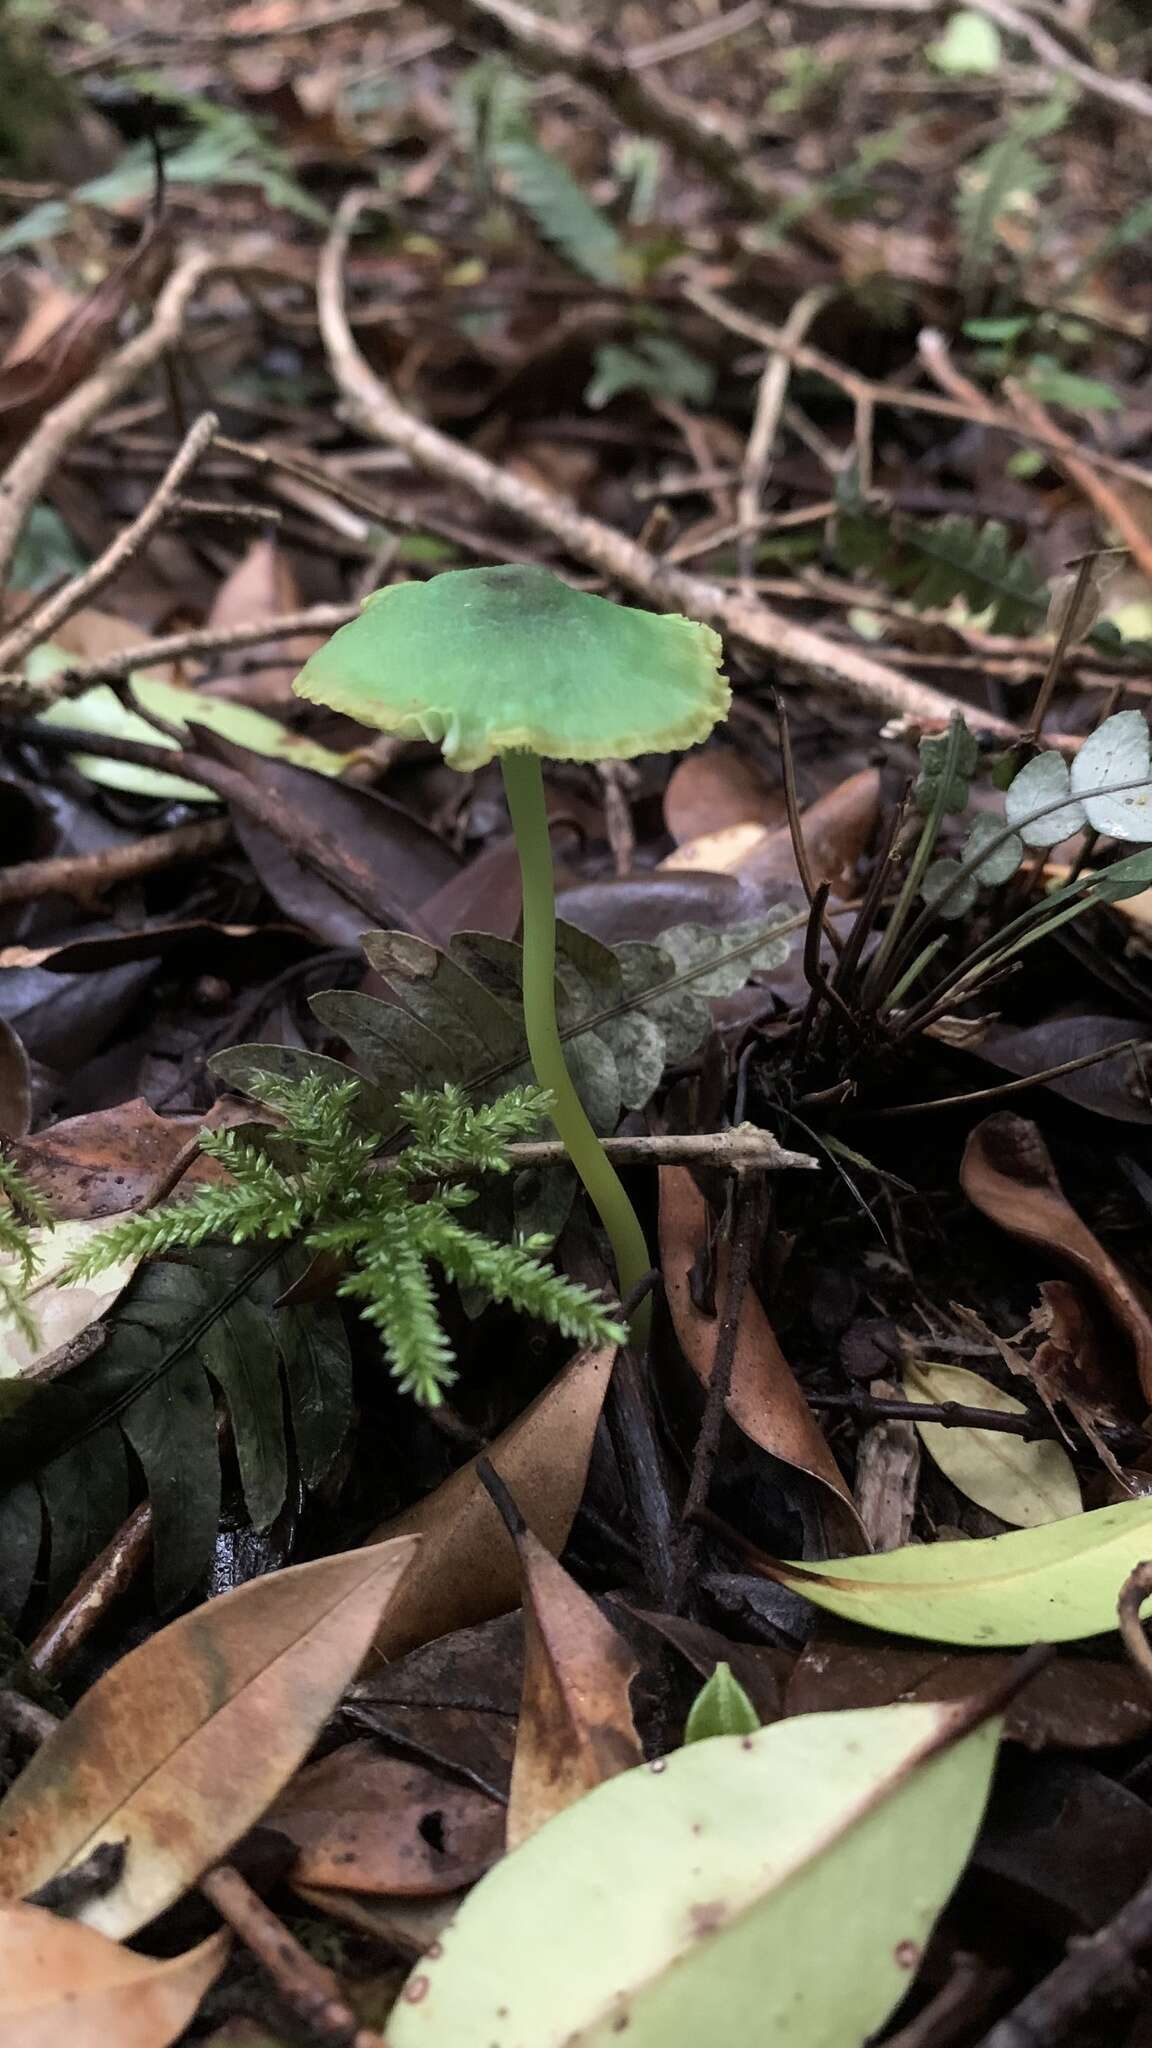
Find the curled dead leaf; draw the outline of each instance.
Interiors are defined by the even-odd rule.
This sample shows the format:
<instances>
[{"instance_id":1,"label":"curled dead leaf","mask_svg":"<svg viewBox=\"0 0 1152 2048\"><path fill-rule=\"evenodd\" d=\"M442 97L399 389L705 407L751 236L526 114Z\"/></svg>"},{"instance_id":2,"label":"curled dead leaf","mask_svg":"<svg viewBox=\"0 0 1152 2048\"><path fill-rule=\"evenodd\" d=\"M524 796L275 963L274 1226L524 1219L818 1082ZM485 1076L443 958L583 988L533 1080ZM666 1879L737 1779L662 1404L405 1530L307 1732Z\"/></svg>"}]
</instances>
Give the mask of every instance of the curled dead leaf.
<instances>
[{"instance_id":1,"label":"curled dead leaf","mask_svg":"<svg viewBox=\"0 0 1152 2048\"><path fill-rule=\"evenodd\" d=\"M742 1304L727 1412L745 1433L764 1450L817 1481L830 1535L849 1550L866 1538L844 1480L782 1352L758 1298L750 1287ZM707 1206L687 1168L673 1166L660 1169L660 1243L667 1297L679 1343L697 1378L706 1386L711 1372L717 1324L693 1303L690 1276L709 1229ZM722 1300L728 1271L728 1247L717 1246L717 1293Z\"/></svg>"},{"instance_id":2,"label":"curled dead leaf","mask_svg":"<svg viewBox=\"0 0 1152 2048\"><path fill-rule=\"evenodd\" d=\"M520 1604L520 1576L516 1551L497 1510L478 1477L474 1458L427 1498L376 1532L377 1538L417 1533L424 1537L420 1554L386 1611L374 1645L378 1655L391 1659L435 1638L504 1613ZM578 1354L525 1412L488 1447L486 1458L513 1494L544 1546L559 1553L565 1544L584 1489L592 1444L614 1363L615 1351L607 1347Z\"/></svg>"},{"instance_id":3,"label":"curled dead leaf","mask_svg":"<svg viewBox=\"0 0 1152 2048\"><path fill-rule=\"evenodd\" d=\"M1131 1343L1143 1395L1152 1401L1152 1316L1140 1290L1074 1210L1061 1187L1051 1158L1035 1123L1009 1113L1000 1113L981 1122L969 1136L960 1170L961 1185L969 1200L1001 1228L1068 1261L1088 1278Z\"/></svg>"},{"instance_id":4,"label":"curled dead leaf","mask_svg":"<svg viewBox=\"0 0 1152 2048\"><path fill-rule=\"evenodd\" d=\"M206 623L210 629L225 630L289 614L301 608L301 592L291 564L274 536L256 538L219 588ZM301 635L296 638L247 647L235 660L236 672L230 673L227 659L217 663L216 679L199 685L207 694L262 706L293 704L291 686L303 663L323 642L323 635Z\"/></svg>"},{"instance_id":5,"label":"curled dead leaf","mask_svg":"<svg viewBox=\"0 0 1152 2048\"><path fill-rule=\"evenodd\" d=\"M514 1535L523 1579L525 1630L524 1686L511 1781L507 1825L508 1848L516 1848L539 1827L609 1778L644 1761L633 1718L628 1689L639 1667L630 1646L539 1540L522 1523Z\"/></svg>"},{"instance_id":6,"label":"curled dead leaf","mask_svg":"<svg viewBox=\"0 0 1152 2048\"><path fill-rule=\"evenodd\" d=\"M344 1746L300 1772L267 1814L267 1825L287 1836L300 1852L292 1871L293 1884L369 1894L420 1898L442 1896L474 1882L497 1860L504 1847L504 1810L501 1804L473 1787L449 1779L417 1763L385 1754L372 1740L362 1739Z\"/></svg>"}]
</instances>

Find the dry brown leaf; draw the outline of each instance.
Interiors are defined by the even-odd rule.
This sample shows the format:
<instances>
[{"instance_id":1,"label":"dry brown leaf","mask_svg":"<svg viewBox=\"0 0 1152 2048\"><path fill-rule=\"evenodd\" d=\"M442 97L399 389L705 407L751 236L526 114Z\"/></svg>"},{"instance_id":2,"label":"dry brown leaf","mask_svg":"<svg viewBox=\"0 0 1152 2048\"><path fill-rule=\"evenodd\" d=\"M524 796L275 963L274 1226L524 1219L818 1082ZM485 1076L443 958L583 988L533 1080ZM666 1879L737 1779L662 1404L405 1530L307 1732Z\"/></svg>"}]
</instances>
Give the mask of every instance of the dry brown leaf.
<instances>
[{"instance_id":1,"label":"dry brown leaf","mask_svg":"<svg viewBox=\"0 0 1152 2048\"><path fill-rule=\"evenodd\" d=\"M17 1899L85 1860L103 1841L125 1844L124 1871L111 1890L80 1907L78 1917L104 1933L124 1939L171 1904L257 1820L298 1765L365 1655L385 1604L411 1560L415 1545L410 1539L327 1557L254 1580L174 1621L103 1674L35 1755L0 1806L0 1896Z\"/></svg>"},{"instance_id":2,"label":"dry brown leaf","mask_svg":"<svg viewBox=\"0 0 1152 2048\"><path fill-rule=\"evenodd\" d=\"M44 414L86 377L111 345L124 312L158 283L166 255L167 238L162 223L153 220L145 227L134 250L110 272L88 297L69 312L32 350L0 369L0 460L28 435Z\"/></svg>"},{"instance_id":3,"label":"dry brown leaf","mask_svg":"<svg viewBox=\"0 0 1152 2048\"><path fill-rule=\"evenodd\" d=\"M849 894L852 872L874 831L880 807L880 779L878 770L870 768L853 775L818 799L802 813L801 829L814 882L828 881L836 894ZM663 869L692 867L735 874L748 881L775 886L800 881L788 825L754 831L747 823L730 822L725 828L685 843L659 865Z\"/></svg>"},{"instance_id":4,"label":"dry brown leaf","mask_svg":"<svg viewBox=\"0 0 1152 2048\"><path fill-rule=\"evenodd\" d=\"M13 1151L14 1162L49 1203L54 1215L61 1219L99 1218L139 1206L159 1184L161 1177L196 1134L207 1126L218 1127L220 1105L202 1116L160 1117L143 1097L136 1097L124 1103L62 1121L22 1141ZM183 1181L220 1180L223 1169L201 1157L194 1161ZM251 1107L236 1102L229 1105L224 1120L251 1116Z\"/></svg>"},{"instance_id":5,"label":"dry brown leaf","mask_svg":"<svg viewBox=\"0 0 1152 2048\"><path fill-rule=\"evenodd\" d=\"M228 1956L229 1937L221 1931L188 1953L160 1962L134 1953L93 1930L28 1903L0 1907L0 2036L5 2048L114 2048L166 2048L183 2033Z\"/></svg>"},{"instance_id":6,"label":"dry brown leaf","mask_svg":"<svg viewBox=\"0 0 1152 2048\"><path fill-rule=\"evenodd\" d=\"M376 1532L377 1538L418 1532L424 1539L420 1554L388 1608L375 1641L376 1653L389 1660L440 1636L506 1612L520 1604L520 1577L515 1547L471 1460L425 1500ZM580 1353L521 1416L493 1442L485 1454L546 1546L559 1553L566 1541L584 1489L591 1449L616 1353L609 1347Z\"/></svg>"},{"instance_id":7,"label":"dry brown leaf","mask_svg":"<svg viewBox=\"0 0 1152 2048\"><path fill-rule=\"evenodd\" d=\"M248 550L221 585L206 623L210 629L221 631L298 611L303 603L295 575L276 538L260 536L251 543ZM242 673L227 674L227 659L217 663L216 679L200 686L208 694L262 706L293 703L291 686L303 663L323 643L324 635L302 635L270 644L249 646L235 659L242 664Z\"/></svg>"},{"instance_id":8,"label":"dry brown leaf","mask_svg":"<svg viewBox=\"0 0 1152 2048\"><path fill-rule=\"evenodd\" d=\"M668 780L663 799L664 820L668 830L680 846L708 834L713 839L735 825L771 830L786 821L786 809L782 791L770 789L759 773L731 746L715 746L690 751L679 758Z\"/></svg>"},{"instance_id":9,"label":"dry brown leaf","mask_svg":"<svg viewBox=\"0 0 1152 2048\"><path fill-rule=\"evenodd\" d=\"M79 609L53 632L53 643L80 664L89 665L148 644L150 635L131 621L95 606ZM162 680L175 681L176 673L173 663L150 664L140 671Z\"/></svg>"},{"instance_id":10,"label":"dry brown leaf","mask_svg":"<svg viewBox=\"0 0 1152 2048\"><path fill-rule=\"evenodd\" d=\"M1152 1401L1152 1317L1138 1288L1077 1214L1064 1193L1038 1128L1027 1120L1004 1111L981 1122L969 1136L960 1171L961 1186L970 1201L1003 1229L1070 1262L1093 1283L1104 1303L1131 1343L1144 1396Z\"/></svg>"},{"instance_id":11,"label":"dry brown leaf","mask_svg":"<svg viewBox=\"0 0 1152 2048\"><path fill-rule=\"evenodd\" d=\"M507 1846L512 1851L549 1820L609 1778L642 1762L643 1754L632 1715L629 1687L639 1667L631 1647L532 1532L521 1523L515 1537L522 1575L525 1628L524 1684L507 1812Z\"/></svg>"},{"instance_id":12,"label":"dry brown leaf","mask_svg":"<svg viewBox=\"0 0 1152 2048\"><path fill-rule=\"evenodd\" d=\"M504 1848L504 1808L495 1798L403 1758L387 1755L372 1740L362 1739L344 1746L298 1774L266 1816L267 1825L288 1837L301 1852L292 1870L292 1884L377 1895L437 1897L473 1883L498 1859Z\"/></svg>"},{"instance_id":13,"label":"dry brown leaf","mask_svg":"<svg viewBox=\"0 0 1152 2048\"><path fill-rule=\"evenodd\" d=\"M758 1298L750 1287L746 1292L741 1313L727 1411L743 1432L770 1454L813 1478L818 1484L829 1530L850 1554L868 1542L842 1476L784 1356ZM680 1347L704 1387L710 1378L718 1323L700 1311L692 1300L691 1273L708 1234L708 1208L687 1168L672 1166L659 1169L661 1259L668 1301ZM723 1301L728 1271L728 1247L722 1243L717 1246L717 1299Z\"/></svg>"},{"instance_id":14,"label":"dry brown leaf","mask_svg":"<svg viewBox=\"0 0 1152 2048\"><path fill-rule=\"evenodd\" d=\"M46 275L40 273L31 285L29 302L20 326L0 360L0 369L7 369L30 358L57 331L64 321L76 311L81 302L77 295Z\"/></svg>"}]
</instances>

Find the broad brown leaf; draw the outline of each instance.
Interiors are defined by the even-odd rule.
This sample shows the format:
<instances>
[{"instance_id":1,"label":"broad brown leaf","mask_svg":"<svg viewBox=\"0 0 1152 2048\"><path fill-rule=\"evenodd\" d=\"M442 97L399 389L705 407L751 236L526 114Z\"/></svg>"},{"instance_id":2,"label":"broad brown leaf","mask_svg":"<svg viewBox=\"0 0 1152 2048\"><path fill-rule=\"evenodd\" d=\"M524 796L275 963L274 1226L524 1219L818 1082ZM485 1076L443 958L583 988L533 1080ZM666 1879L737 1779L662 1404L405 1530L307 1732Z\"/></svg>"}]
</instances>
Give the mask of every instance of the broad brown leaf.
<instances>
[{"instance_id":1,"label":"broad brown leaf","mask_svg":"<svg viewBox=\"0 0 1152 2048\"><path fill-rule=\"evenodd\" d=\"M90 1928L26 1903L0 1907L0 2037L7 2048L110 2048L166 2048L182 2034L226 1961L230 1937L221 1932L187 1953L160 1962L134 1953Z\"/></svg>"},{"instance_id":2,"label":"broad brown leaf","mask_svg":"<svg viewBox=\"0 0 1152 2048\"><path fill-rule=\"evenodd\" d=\"M756 1294L747 1288L740 1317L727 1410L733 1421L761 1448L817 1481L829 1530L849 1551L868 1544L843 1478L787 1362ZM660 1229L661 1257L668 1302L680 1346L698 1379L707 1387L712 1369L718 1323L694 1305L690 1283L692 1270L708 1235L708 1206L686 1167L660 1168ZM722 1243L717 1246L717 1300L722 1303L728 1278L728 1248Z\"/></svg>"},{"instance_id":3,"label":"broad brown leaf","mask_svg":"<svg viewBox=\"0 0 1152 2048\"><path fill-rule=\"evenodd\" d=\"M504 1846L504 1808L496 1799L406 1759L387 1755L371 1740L361 1738L304 1769L282 1793L267 1816L267 1824L289 1838L301 1852L292 1870L293 1884L388 1896L437 1897L474 1883L498 1858Z\"/></svg>"},{"instance_id":4,"label":"broad brown leaf","mask_svg":"<svg viewBox=\"0 0 1152 2048\"><path fill-rule=\"evenodd\" d=\"M409 1540L338 1554L254 1580L170 1624L106 1672L41 1747L0 1806L0 1896L17 1899L87 1858L102 1841L126 1844L124 1871L112 1890L84 1905L78 1917L110 1936L127 1937L173 1902L257 1820L302 1759L365 1654L386 1603L417 1547Z\"/></svg>"},{"instance_id":5,"label":"broad brown leaf","mask_svg":"<svg viewBox=\"0 0 1152 2048\"><path fill-rule=\"evenodd\" d=\"M525 1629L524 1684L507 1815L507 1847L514 1849L551 1818L609 1778L644 1761L630 1705L629 1686L639 1667L630 1646L528 1527L521 1525L515 1538L522 1576Z\"/></svg>"},{"instance_id":6,"label":"broad brown leaf","mask_svg":"<svg viewBox=\"0 0 1152 2048\"><path fill-rule=\"evenodd\" d=\"M221 1120L213 1111L199 1116L161 1117L142 1096L120 1104L61 1121L16 1146L13 1158L60 1218L100 1218L140 1205L158 1184L162 1175L197 1132ZM221 1179L221 1169L209 1160L199 1159L184 1178L196 1182ZM250 1116L250 1108L234 1103L227 1114Z\"/></svg>"},{"instance_id":7,"label":"broad brown leaf","mask_svg":"<svg viewBox=\"0 0 1152 2048\"><path fill-rule=\"evenodd\" d=\"M220 587L205 624L220 631L292 613L301 607L302 600L295 574L276 538L257 537ZM266 707L293 704L291 685L306 660L323 642L324 635L301 635L291 639L246 648L236 659L239 673L229 674L227 658L219 665L225 672L200 686L206 693Z\"/></svg>"},{"instance_id":8,"label":"broad brown leaf","mask_svg":"<svg viewBox=\"0 0 1152 2048\"><path fill-rule=\"evenodd\" d=\"M14 1140L23 1139L31 1123L31 1070L27 1053L19 1036L7 1020L0 1015L0 1138Z\"/></svg>"},{"instance_id":9,"label":"broad brown leaf","mask_svg":"<svg viewBox=\"0 0 1152 2048\"><path fill-rule=\"evenodd\" d=\"M772 791L758 773L734 747L721 745L689 751L676 762L664 793L663 805L666 827L680 846L706 835L715 836L730 827L749 824L769 831L786 822L786 812L782 791Z\"/></svg>"},{"instance_id":10,"label":"broad brown leaf","mask_svg":"<svg viewBox=\"0 0 1152 2048\"><path fill-rule=\"evenodd\" d=\"M814 801L802 812L800 826L814 883L829 882L836 894L849 894L852 874L875 829L880 807L880 777L877 769L867 768L850 777ZM788 824L753 829L747 821L729 821L724 827L683 844L661 864L661 869L697 868L736 875L746 882L775 887L800 881Z\"/></svg>"},{"instance_id":11,"label":"broad brown leaf","mask_svg":"<svg viewBox=\"0 0 1152 2048\"><path fill-rule=\"evenodd\" d=\"M422 1502L376 1532L378 1538L418 1532L424 1539L419 1555L385 1614L374 1643L378 1655L390 1659L457 1629L474 1625L518 1606L520 1599L520 1575L515 1547L471 1460ZM616 1355L610 1347L581 1352L487 1450L486 1457L508 1487L544 1545L558 1553L564 1547L584 1489L593 1440Z\"/></svg>"},{"instance_id":12,"label":"broad brown leaf","mask_svg":"<svg viewBox=\"0 0 1152 2048\"><path fill-rule=\"evenodd\" d=\"M969 1200L1000 1227L1066 1261L1087 1276L1131 1342L1143 1395L1152 1401L1152 1318L1140 1291L1079 1216L1064 1193L1038 1127L1025 1119L1003 1112L982 1121L969 1136L960 1171L961 1185Z\"/></svg>"}]
</instances>

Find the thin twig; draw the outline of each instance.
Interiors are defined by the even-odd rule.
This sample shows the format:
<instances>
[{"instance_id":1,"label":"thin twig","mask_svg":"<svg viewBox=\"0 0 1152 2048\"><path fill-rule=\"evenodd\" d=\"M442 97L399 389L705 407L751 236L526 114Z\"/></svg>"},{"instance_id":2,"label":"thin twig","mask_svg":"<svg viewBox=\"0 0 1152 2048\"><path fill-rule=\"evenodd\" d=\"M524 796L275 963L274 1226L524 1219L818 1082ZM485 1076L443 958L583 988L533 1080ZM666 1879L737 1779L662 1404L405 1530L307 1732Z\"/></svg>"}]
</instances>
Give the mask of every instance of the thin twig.
<instances>
[{"instance_id":1,"label":"thin twig","mask_svg":"<svg viewBox=\"0 0 1152 2048\"><path fill-rule=\"evenodd\" d=\"M225 848L232 839L231 827L227 820L213 819L138 838L125 844L102 848L91 854L55 857L15 864L0 870L0 906L30 901L59 893L87 905L113 886L184 862L208 859Z\"/></svg>"},{"instance_id":2,"label":"thin twig","mask_svg":"<svg viewBox=\"0 0 1152 2048\"><path fill-rule=\"evenodd\" d=\"M979 1408L955 1402L927 1403L854 1391L842 1394L822 1393L805 1389L805 1399L814 1411L848 1414L864 1421L898 1420L937 1425L948 1428L969 1428L1016 1436L1026 1441L1065 1440L1065 1433L1050 1416ZM1116 1430L1102 1429L1103 1436L1127 1449L1148 1448L1148 1438L1140 1428L1124 1426Z\"/></svg>"},{"instance_id":3,"label":"thin twig","mask_svg":"<svg viewBox=\"0 0 1152 2048\"><path fill-rule=\"evenodd\" d=\"M138 1505L86 1570L58 1609L42 1627L20 1660L19 1671L42 1680L55 1676L131 1584L150 1553L153 1539L153 1516L149 1501Z\"/></svg>"},{"instance_id":4,"label":"thin twig","mask_svg":"<svg viewBox=\"0 0 1152 2048\"><path fill-rule=\"evenodd\" d=\"M378 203L376 192L349 193L341 204L320 260L317 308L333 375L358 423L374 437L405 450L420 466L547 532L577 557L659 606L708 620L775 659L790 661L836 681L874 710L881 706L915 720L938 723L964 707L941 692L909 680L879 662L755 602L744 601L716 584L671 569L627 536L582 513L552 493L444 435L404 407L366 361L353 338L345 302L344 264L351 228L366 205ZM1014 725L981 713L981 725L1007 739L1016 737Z\"/></svg>"},{"instance_id":5,"label":"thin twig","mask_svg":"<svg viewBox=\"0 0 1152 2048\"><path fill-rule=\"evenodd\" d=\"M712 19L703 21L647 44L630 46L626 60L630 69L635 71L693 54L741 34L762 21L766 11L764 0L745 0L745 4Z\"/></svg>"},{"instance_id":6,"label":"thin twig","mask_svg":"<svg viewBox=\"0 0 1152 2048\"><path fill-rule=\"evenodd\" d=\"M752 574L751 551L763 495L770 473L774 447L792 368L792 348L802 340L830 294L826 287L818 287L806 292L794 302L781 330L783 346L772 351L761 374L752 424L744 454L736 506L739 529L743 573Z\"/></svg>"},{"instance_id":7,"label":"thin twig","mask_svg":"<svg viewBox=\"0 0 1152 2048\"><path fill-rule=\"evenodd\" d=\"M346 2000L336 1974L309 1954L233 1866L221 1863L202 1877L198 1888L262 1966L286 2004L310 2035L330 2048L385 2048L380 2034L361 2024Z\"/></svg>"},{"instance_id":8,"label":"thin twig","mask_svg":"<svg viewBox=\"0 0 1152 2048\"><path fill-rule=\"evenodd\" d=\"M1026 40L1042 64L1051 71L1070 78L1086 92L1129 113L1152 119L1152 90L1136 79L1112 77L1075 57L1029 13L1009 0L969 0L969 5L1002 27Z\"/></svg>"},{"instance_id":9,"label":"thin twig","mask_svg":"<svg viewBox=\"0 0 1152 2048\"><path fill-rule=\"evenodd\" d=\"M351 604L324 604L277 617L223 628L206 627L153 639L87 663L79 663L36 683L17 673L0 673L0 700L9 708L38 707L78 694L95 682L119 680L169 662L230 651L305 634L328 634L355 617L359 608Z\"/></svg>"},{"instance_id":10,"label":"thin twig","mask_svg":"<svg viewBox=\"0 0 1152 2048\"><path fill-rule=\"evenodd\" d=\"M33 610L14 631L0 639L0 669L18 667L30 649L51 638L57 628L94 598L144 546L168 513L184 481L210 445L219 422L213 413L205 413L193 424L142 511L81 574L73 578Z\"/></svg>"},{"instance_id":11,"label":"thin twig","mask_svg":"<svg viewBox=\"0 0 1152 2048\"><path fill-rule=\"evenodd\" d=\"M182 258L161 290L152 320L48 412L0 479L0 588L7 584L12 556L27 515L66 449L92 424L99 414L119 397L175 343L181 333L190 300L204 278L221 265L219 259L200 249L191 249Z\"/></svg>"},{"instance_id":12,"label":"thin twig","mask_svg":"<svg viewBox=\"0 0 1152 2048\"><path fill-rule=\"evenodd\" d=\"M985 394L964 379L965 397L948 382L950 397L873 380L846 368L834 358L804 342L786 344L782 329L748 314L696 277L683 285L684 300L731 331L771 351L786 352L793 363L826 379L857 405L866 400L890 410L911 411L971 423L973 416L1018 441L1060 449L1059 430L1032 429L1006 408L999 407ZM1082 450L1082 459L1096 468L1152 490L1152 471L1096 450ZM944 349L943 339L927 329L919 336L919 354L933 376L937 374L928 352L933 343Z\"/></svg>"},{"instance_id":13,"label":"thin twig","mask_svg":"<svg viewBox=\"0 0 1152 2048\"><path fill-rule=\"evenodd\" d=\"M1129 2004L1147 1991L1149 1980L1148 1952L1152 1945L1152 1879L1148 1880L1106 1926L1071 1947L1062 1962L981 2040L978 2048L1055 2048L1079 2030L1080 2023L1095 2011L1121 1998ZM1114 2012L1106 2033L1095 2038L1116 2040Z\"/></svg>"},{"instance_id":14,"label":"thin twig","mask_svg":"<svg viewBox=\"0 0 1152 2048\"><path fill-rule=\"evenodd\" d=\"M738 1172L793 1168L818 1170L820 1162L809 1154L784 1150L770 1132L748 1123L715 1133L668 1134L610 1138L600 1141L616 1164L632 1165L686 1163L719 1167ZM562 1162L568 1155L560 1141L526 1141L509 1145L506 1156L518 1167L541 1166Z\"/></svg>"}]
</instances>

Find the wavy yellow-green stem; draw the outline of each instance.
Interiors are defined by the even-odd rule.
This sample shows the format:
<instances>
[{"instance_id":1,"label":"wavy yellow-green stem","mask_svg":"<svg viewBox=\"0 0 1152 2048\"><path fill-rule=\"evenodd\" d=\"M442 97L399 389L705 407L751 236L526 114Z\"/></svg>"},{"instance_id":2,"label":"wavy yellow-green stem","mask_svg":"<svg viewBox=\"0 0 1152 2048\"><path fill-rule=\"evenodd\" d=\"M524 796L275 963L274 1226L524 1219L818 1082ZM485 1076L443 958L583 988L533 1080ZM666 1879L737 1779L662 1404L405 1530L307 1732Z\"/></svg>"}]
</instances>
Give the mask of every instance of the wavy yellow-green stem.
<instances>
[{"instance_id":1,"label":"wavy yellow-green stem","mask_svg":"<svg viewBox=\"0 0 1152 2048\"><path fill-rule=\"evenodd\" d=\"M529 752L510 752L499 757L521 868L523 895L523 1007L529 1051L537 1081L553 1095L553 1123L609 1237L615 1255L620 1296L625 1299L652 1268L648 1247L637 1214L581 1103L564 1058L555 1005L556 920L553 868L540 759ZM647 1341L651 1307L646 1299L632 1316L632 1339L641 1346Z\"/></svg>"}]
</instances>

